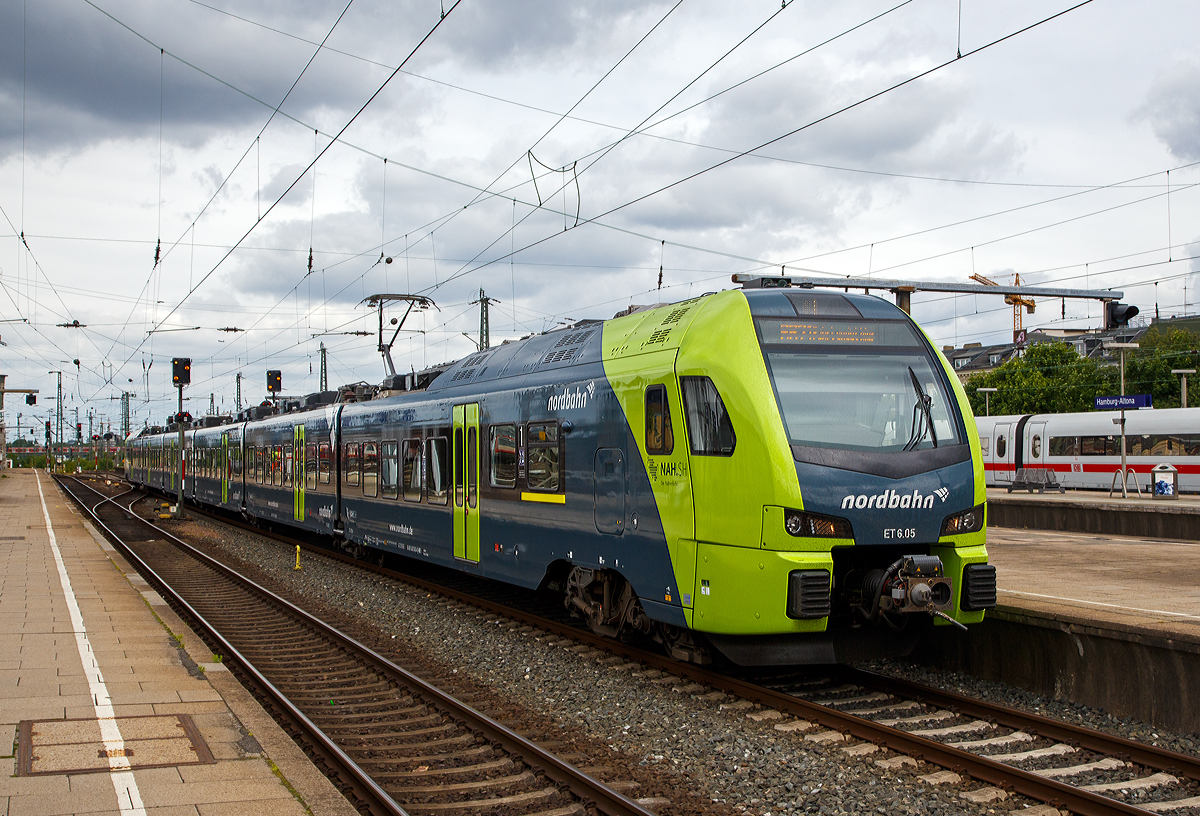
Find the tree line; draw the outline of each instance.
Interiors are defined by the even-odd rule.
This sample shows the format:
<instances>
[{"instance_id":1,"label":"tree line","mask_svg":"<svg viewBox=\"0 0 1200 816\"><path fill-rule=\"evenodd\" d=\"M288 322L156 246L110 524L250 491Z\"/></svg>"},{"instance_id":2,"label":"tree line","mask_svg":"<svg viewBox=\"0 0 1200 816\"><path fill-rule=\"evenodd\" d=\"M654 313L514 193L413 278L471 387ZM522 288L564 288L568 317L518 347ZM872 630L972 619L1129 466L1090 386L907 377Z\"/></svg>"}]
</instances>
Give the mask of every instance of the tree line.
<instances>
[{"instance_id":1,"label":"tree line","mask_svg":"<svg viewBox=\"0 0 1200 816\"><path fill-rule=\"evenodd\" d=\"M1119 365L1082 356L1067 342L1032 344L1021 356L1009 360L995 370L972 375L964 386L975 414L981 416L985 414L985 394L978 391L980 387L999 389L989 396L991 415L1081 412L1094 410L1094 397L1121 394ZM1155 327L1143 334L1138 340L1140 348L1126 351L1125 394L1151 394L1154 408L1176 408L1181 406L1180 375L1172 374L1171 369L1200 369L1200 335L1179 328L1164 332ZM1200 377L1190 376L1189 406L1200 406Z\"/></svg>"}]
</instances>

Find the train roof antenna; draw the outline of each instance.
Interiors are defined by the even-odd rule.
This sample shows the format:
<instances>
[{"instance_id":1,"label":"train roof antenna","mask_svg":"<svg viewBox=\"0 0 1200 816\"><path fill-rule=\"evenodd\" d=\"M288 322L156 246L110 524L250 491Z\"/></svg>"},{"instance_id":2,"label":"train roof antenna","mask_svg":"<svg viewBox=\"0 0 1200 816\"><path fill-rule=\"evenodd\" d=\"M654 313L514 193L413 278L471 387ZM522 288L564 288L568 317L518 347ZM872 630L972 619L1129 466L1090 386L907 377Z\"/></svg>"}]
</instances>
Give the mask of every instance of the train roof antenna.
<instances>
[{"instance_id":1,"label":"train roof antenna","mask_svg":"<svg viewBox=\"0 0 1200 816\"><path fill-rule=\"evenodd\" d=\"M431 307L440 310L431 298L422 295L400 294L386 294L382 293L371 295L360 302L378 310L378 351L383 355L387 377L394 377L396 372L391 355L391 349L408 316L413 310L424 311ZM392 324L397 327L390 340L385 344L383 338L383 331L384 323L383 312L386 304L399 301L408 302L404 317L398 320L392 318Z\"/></svg>"}]
</instances>

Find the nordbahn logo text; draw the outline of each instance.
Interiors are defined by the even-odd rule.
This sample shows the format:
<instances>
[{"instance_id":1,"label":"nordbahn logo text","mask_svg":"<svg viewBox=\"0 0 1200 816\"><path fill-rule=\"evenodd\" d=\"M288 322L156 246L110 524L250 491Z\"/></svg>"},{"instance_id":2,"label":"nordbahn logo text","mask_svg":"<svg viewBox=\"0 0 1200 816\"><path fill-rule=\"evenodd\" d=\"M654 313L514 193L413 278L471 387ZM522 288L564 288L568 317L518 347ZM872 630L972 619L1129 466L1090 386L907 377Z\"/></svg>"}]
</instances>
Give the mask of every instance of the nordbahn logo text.
<instances>
[{"instance_id":1,"label":"nordbahn logo text","mask_svg":"<svg viewBox=\"0 0 1200 816\"><path fill-rule=\"evenodd\" d=\"M566 389L563 393L551 395L548 399L547 406L548 411L570 410L586 408L589 396L594 395L595 386L593 381L586 389Z\"/></svg>"},{"instance_id":2,"label":"nordbahn logo text","mask_svg":"<svg viewBox=\"0 0 1200 816\"><path fill-rule=\"evenodd\" d=\"M841 504L841 509L929 509L933 507L935 496L945 503L949 492L945 487L937 489L934 494L924 495L918 490L903 494L889 489L878 495L849 495L844 497Z\"/></svg>"}]
</instances>

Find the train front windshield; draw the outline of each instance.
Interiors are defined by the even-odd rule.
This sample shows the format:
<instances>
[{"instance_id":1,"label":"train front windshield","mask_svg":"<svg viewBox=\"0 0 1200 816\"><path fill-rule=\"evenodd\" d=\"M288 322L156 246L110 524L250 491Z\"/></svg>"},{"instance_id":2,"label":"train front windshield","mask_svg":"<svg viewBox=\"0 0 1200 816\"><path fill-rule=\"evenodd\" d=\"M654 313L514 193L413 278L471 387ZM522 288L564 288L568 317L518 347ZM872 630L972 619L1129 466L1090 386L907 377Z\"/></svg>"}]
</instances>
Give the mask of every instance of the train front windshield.
<instances>
[{"instance_id":1,"label":"train front windshield","mask_svg":"<svg viewBox=\"0 0 1200 816\"><path fill-rule=\"evenodd\" d=\"M945 382L926 346L906 322L816 320L802 319L757 319L760 339L790 444L794 445L887 453L925 449L962 443L959 426Z\"/></svg>"}]
</instances>

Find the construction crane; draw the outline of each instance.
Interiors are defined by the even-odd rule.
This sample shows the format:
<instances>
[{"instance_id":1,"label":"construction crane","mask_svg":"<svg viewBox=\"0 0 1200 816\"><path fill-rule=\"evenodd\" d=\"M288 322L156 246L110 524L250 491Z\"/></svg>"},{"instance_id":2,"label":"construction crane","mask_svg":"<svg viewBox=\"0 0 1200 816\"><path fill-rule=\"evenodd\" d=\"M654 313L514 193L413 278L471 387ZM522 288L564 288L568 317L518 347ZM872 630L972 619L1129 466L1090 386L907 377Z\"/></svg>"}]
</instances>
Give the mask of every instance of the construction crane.
<instances>
[{"instance_id":1,"label":"construction crane","mask_svg":"<svg viewBox=\"0 0 1200 816\"><path fill-rule=\"evenodd\" d=\"M1014 342L1020 342L1023 329L1022 306L1031 315L1035 312L1036 305L1033 299L1014 294L1004 296L1004 302L1013 306L1013 334ZM999 286L996 282L980 274L973 274L970 278L984 285ZM1019 273L1015 273L1014 286L1021 286Z\"/></svg>"}]
</instances>

